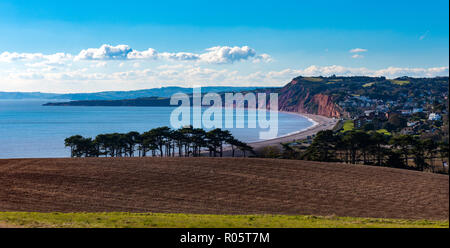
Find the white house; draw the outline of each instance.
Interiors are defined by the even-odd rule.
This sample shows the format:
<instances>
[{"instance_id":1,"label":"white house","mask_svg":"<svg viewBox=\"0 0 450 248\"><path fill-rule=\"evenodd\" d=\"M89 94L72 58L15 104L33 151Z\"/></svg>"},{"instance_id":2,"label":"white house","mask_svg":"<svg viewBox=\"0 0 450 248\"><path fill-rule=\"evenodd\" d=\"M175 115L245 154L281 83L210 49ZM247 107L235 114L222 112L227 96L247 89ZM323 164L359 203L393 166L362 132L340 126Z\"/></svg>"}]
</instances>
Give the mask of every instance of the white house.
<instances>
[{"instance_id":1,"label":"white house","mask_svg":"<svg viewBox=\"0 0 450 248\"><path fill-rule=\"evenodd\" d=\"M375 111L373 110L368 110L364 111L365 116L369 116Z\"/></svg>"},{"instance_id":2,"label":"white house","mask_svg":"<svg viewBox=\"0 0 450 248\"><path fill-rule=\"evenodd\" d=\"M428 119L428 120L433 121L441 120L441 116L439 114L435 113L430 113Z\"/></svg>"}]
</instances>

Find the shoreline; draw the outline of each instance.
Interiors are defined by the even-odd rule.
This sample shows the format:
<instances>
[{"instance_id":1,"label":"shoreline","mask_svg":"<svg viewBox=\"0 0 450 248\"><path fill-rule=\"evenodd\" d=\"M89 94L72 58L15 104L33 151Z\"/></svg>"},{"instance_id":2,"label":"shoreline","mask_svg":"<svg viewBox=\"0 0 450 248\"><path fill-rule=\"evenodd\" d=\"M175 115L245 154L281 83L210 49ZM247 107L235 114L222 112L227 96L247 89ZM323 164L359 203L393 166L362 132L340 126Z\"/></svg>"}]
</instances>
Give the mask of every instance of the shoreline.
<instances>
[{"instance_id":1,"label":"shoreline","mask_svg":"<svg viewBox=\"0 0 450 248\"><path fill-rule=\"evenodd\" d=\"M293 133L282 136L272 139L262 141L258 141L249 143L249 145L253 147L256 150L263 147L270 146L281 146L280 143L288 142L301 139L304 139L315 134L320 131L332 129L338 121L337 119L329 118L324 116L311 114L293 112L283 111L278 111L287 114L292 114L301 116L308 119L314 124L311 126Z\"/></svg>"},{"instance_id":2,"label":"shoreline","mask_svg":"<svg viewBox=\"0 0 450 248\"><path fill-rule=\"evenodd\" d=\"M271 139L259 141L250 142L246 143L249 145L256 151L265 147L269 146L273 146L281 148L281 143L290 142L297 140L304 139L315 134L320 131L325 130L333 129L339 120L319 115L302 113L295 112L281 111L277 111L287 114L291 114L300 116L306 118L314 124L308 127L289 134ZM223 157L231 157L231 147L226 145L223 149ZM235 157L240 157L244 154L241 151L237 150L235 152ZM202 153L206 154L207 150Z\"/></svg>"}]
</instances>

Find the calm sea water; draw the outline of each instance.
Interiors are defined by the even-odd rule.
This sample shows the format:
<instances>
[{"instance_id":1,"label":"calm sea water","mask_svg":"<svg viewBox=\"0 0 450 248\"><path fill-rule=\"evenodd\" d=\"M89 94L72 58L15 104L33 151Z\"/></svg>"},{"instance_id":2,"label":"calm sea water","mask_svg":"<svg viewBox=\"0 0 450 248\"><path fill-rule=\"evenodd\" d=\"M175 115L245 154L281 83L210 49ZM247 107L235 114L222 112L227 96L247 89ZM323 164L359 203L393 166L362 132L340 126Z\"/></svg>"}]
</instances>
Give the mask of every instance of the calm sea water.
<instances>
[{"instance_id":1,"label":"calm sea water","mask_svg":"<svg viewBox=\"0 0 450 248\"><path fill-rule=\"evenodd\" d=\"M50 157L69 157L69 149L64 147L64 139L72 135L78 134L88 137L94 137L101 133L124 132L134 131L143 132L156 127L165 126L170 126L170 114L174 107L85 107L63 106L42 106L47 100L34 100L20 101L0 100L0 158L27 158ZM309 127L313 124L309 120L298 115L278 113L278 137ZM231 128L230 130L235 137L243 141L250 142L259 140L259 133L263 129L241 128Z\"/></svg>"}]
</instances>

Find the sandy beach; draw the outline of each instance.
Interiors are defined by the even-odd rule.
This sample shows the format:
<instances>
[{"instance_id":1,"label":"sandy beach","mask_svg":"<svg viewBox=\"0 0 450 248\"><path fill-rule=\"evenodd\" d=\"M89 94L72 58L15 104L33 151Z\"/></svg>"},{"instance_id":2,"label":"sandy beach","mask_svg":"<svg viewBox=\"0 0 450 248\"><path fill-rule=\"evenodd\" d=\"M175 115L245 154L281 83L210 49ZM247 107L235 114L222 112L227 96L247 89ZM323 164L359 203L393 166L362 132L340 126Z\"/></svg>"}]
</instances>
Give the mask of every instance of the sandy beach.
<instances>
[{"instance_id":1,"label":"sandy beach","mask_svg":"<svg viewBox=\"0 0 450 248\"><path fill-rule=\"evenodd\" d=\"M290 112L282 111L278 111L288 114L300 115L301 116L307 118L315 124L307 128L288 135L283 136L272 139L262 141L252 142L248 144L256 151L264 147L271 146L281 147L280 143L291 142L297 140L304 139L315 134L320 131L325 130L333 129L338 121L338 119L329 118L324 116L309 114ZM228 146L224 147L223 156L227 157L232 156L231 151L231 147ZM244 156L242 152L238 150L235 151L235 156L238 157ZM203 154L207 154L206 150Z\"/></svg>"},{"instance_id":2,"label":"sandy beach","mask_svg":"<svg viewBox=\"0 0 450 248\"><path fill-rule=\"evenodd\" d=\"M288 142L301 139L305 139L307 137L315 134L320 131L325 130L331 129L335 126L338 121L337 119L330 118L318 115L289 112L279 111L288 114L294 114L302 116L307 118L315 124L308 128L289 135L284 136L273 139L249 143L256 151L259 148L267 146L281 146L280 143Z\"/></svg>"}]
</instances>

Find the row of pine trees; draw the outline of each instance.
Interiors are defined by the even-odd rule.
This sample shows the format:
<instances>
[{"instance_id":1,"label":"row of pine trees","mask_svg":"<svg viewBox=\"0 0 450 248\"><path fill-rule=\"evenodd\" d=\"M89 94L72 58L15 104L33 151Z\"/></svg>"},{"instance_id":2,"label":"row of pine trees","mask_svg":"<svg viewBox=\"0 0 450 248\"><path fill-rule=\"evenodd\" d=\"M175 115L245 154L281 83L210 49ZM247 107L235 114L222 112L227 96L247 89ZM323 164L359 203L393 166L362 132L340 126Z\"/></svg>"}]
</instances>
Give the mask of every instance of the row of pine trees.
<instances>
[{"instance_id":1,"label":"row of pine trees","mask_svg":"<svg viewBox=\"0 0 450 248\"><path fill-rule=\"evenodd\" d=\"M318 132L310 147L309 145L304 153L298 153L289 146L284 145L285 157L309 160L331 162L342 162L354 164L362 164L383 166L412 169L421 170L419 171L428 170L435 171L434 160L439 158L442 162L447 159L449 154L449 147L448 143L442 142L437 142L431 139L420 139L419 137L410 135L403 135L391 136L376 132L367 132L358 130L354 131L340 132L334 132L329 130ZM441 168L445 171L447 168Z\"/></svg>"},{"instance_id":2,"label":"row of pine trees","mask_svg":"<svg viewBox=\"0 0 450 248\"><path fill-rule=\"evenodd\" d=\"M75 135L65 139L65 146L70 147L71 153L71 157L97 157L101 156L110 157L130 157L137 156L141 157L149 156L172 157L176 156L181 157L196 157L201 156L202 152L214 157L223 156L225 146L231 146L231 154L234 158L237 150L241 151L244 157L253 152L252 147L245 143L236 139L228 130L216 129L208 131L190 126L174 130L166 126L164 127L155 128L143 133L133 131L128 133L118 133L100 134L94 138L86 138L80 135Z\"/></svg>"}]
</instances>

